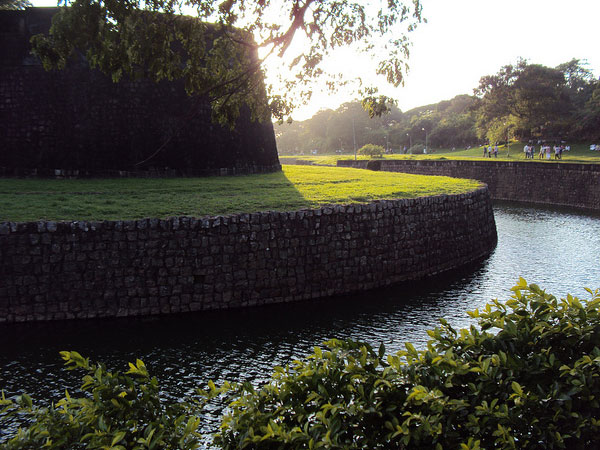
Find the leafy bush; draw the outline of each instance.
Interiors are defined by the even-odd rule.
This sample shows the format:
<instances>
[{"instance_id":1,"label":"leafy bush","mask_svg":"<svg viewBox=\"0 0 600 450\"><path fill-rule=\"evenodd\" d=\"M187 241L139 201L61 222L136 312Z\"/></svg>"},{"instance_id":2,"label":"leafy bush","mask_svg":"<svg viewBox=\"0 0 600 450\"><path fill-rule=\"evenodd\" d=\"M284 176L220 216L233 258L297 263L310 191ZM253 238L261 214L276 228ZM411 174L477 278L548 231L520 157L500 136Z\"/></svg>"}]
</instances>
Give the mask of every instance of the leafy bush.
<instances>
[{"instance_id":1,"label":"leafy bush","mask_svg":"<svg viewBox=\"0 0 600 450\"><path fill-rule=\"evenodd\" d=\"M2 429L2 419L15 414L19 415L30 423L29 427L19 429L16 435L0 445L4 450L45 448L52 449L109 449L114 450L137 449L198 449L200 436L197 432L201 420L192 414L190 406L185 403L168 404L160 398L158 380L150 377L143 362L138 359L135 365L129 362L129 369L125 374L109 372L103 364L92 364L76 352L61 352L68 370L79 369L85 371L80 396L71 396L69 392L57 403L47 407L36 407L28 395L21 395L15 401L7 400L3 393L0 402L0 429Z\"/></svg>"},{"instance_id":2,"label":"leafy bush","mask_svg":"<svg viewBox=\"0 0 600 450\"><path fill-rule=\"evenodd\" d=\"M140 360L124 375L109 375L101 365L93 367L75 353L62 353L70 368L80 367L88 371L83 388L94 396L77 399L68 396L55 407L34 409L25 395L16 403L2 399L9 412L24 411L34 420L29 429L23 430L8 443L8 449L40 447L46 435L54 441L49 448L83 448L82 442L92 448L152 448L146 442L160 432L162 441L154 448L194 448L198 419L192 413L205 402L224 396L229 405L213 443L223 449L304 449L329 448L362 449L591 449L600 446L600 342L599 291L592 292L589 302L572 297L560 300L521 279L506 305L495 300L483 310L470 313L479 323L458 332L442 319L441 326L428 332L432 339L422 352L406 343L406 350L386 357L383 345L376 351L366 343L332 340L326 343L326 349L316 348L313 354L286 367L276 367L270 381L258 388L246 383L217 387L211 382L207 391L199 391L200 402L164 406L158 399L155 379L150 380Z\"/></svg>"},{"instance_id":3,"label":"leafy bush","mask_svg":"<svg viewBox=\"0 0 600 450\"><path fill-rule=\"evenodd\" d=\"M411 449L577 449L596 448L600 443L600 349L599 291L594 292L591 301L584 302L570 296L561 301L522 280L513 288L514 296L504 305L495 300L482 311L470 313L480 324L467 330L456 331L442 319L440 327L429 332L432 339L425 350L419 352L409 343L400 354L384 357L384 346L375 351L367 344L333 340L328 342L326 351L316 348L314 354L285 368L276 368L271 381L259 389L246 385L239 386L215 442L223 449L245 448L260 449L286 448Z\"/></svg>"},{"instance_id":4,"label":"leafy bush","mask_svg":"<svg viewBox=\"0 0 600 450\"><path fill-rule=\"evenodd\" d=\"M418 154L423 154L424 152L423 153L424 148L425 148L423 143L418 143L409 148L408 153L411 154L415 155Z\"/></svg>"},{"instance_id":5,"label":"leafy bush","mask_svg":"<svg viewBox=\"0 0 600 450\"><path fill-rule=\"evenodd\" d=\"M378 145L370 144L366 144L358 150L359 155L364 155L372 157L380 157L382 156L384 152L384 148L382 146Z\"/></svg>"}]
</instances>

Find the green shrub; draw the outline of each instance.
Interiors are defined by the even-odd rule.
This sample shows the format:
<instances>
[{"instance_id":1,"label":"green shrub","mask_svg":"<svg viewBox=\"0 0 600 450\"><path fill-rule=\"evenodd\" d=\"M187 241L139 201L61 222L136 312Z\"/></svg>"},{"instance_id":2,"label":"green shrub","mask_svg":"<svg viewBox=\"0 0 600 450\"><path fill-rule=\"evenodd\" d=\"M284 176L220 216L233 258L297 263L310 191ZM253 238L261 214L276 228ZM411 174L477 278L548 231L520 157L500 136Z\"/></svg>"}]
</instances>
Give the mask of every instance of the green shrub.
<instances>
[{"instance_id":1,"label":"green shrub","mask_svg":"<svg viewBox=\"0 0 600 450\"><path fill-rule=\"evenodd\" d=\"M7 443L7 449L42 447L45 438L53 440L49 448L153 448L146 442L161 433L161 440L154 448L192 448L197 442L198 418L194 415L204 403L223 396L229 405L213 443L221 449L305 449L328 448L361 449L592 449L600 446L600 319L598 311L600 292L596 289L588 302L569 296L562 301L521 279L506 305L495 300L483 310L469 313L479 323L458 332L442 319L441 326L428 332L431 338L425 350L418 351L410 344L400 353L386 356L383 345L376 351L366 343L332 340L326 343L326 349L316 348L313 354L286 367L276 367L270 381L257 388L248 383L217 387L210 383L208 391L199 391L200 402L165 405L159 401L156 380L149 378L141 360L124 375L107 373L102 365L92 366L75 353L62 353L70 368L78 367L87 370L83 390L94 395L80 398L66 397L54 407L36 409L25 395L16 403L3 399L6 414L27 413L33 423Z\"/></svg>"},{"instance_id":2,"label":"green shrub","mask_svg":"<svg viewBox=\"0 0 600 450\"><path fill-rule=\"evenodd\" d=\"M383 346L376 352L367 344L331 340L325 350L316 348L314 354L285 368L277 368L270 382L256 390L248 385L239 386L215 442L223 449L251 448L256 449L336 448L359 449L499 449L575 449L596 448L599 443L600 407L600 322L598 312L600 296L597 290L588 303L571 297L561 301L522 280L513 290L515 294L505 305L495 301L484 310L471 313L480 323L467 330L456 331L442 319L442 326L429 332L432 339L425 350L417 351L409 343L400 354L384 357Z\"/></svg>"},{"instance_id":3,"label":"green shrub","mask_svg":"<svg viewBox=\"0 0 600 450\"><path fill-rule=\"evenodd\" d=\"M198 449L200 436L197 432L201 420L191 413L192 409L186 402L169 404L160 398L158 380L150 377L143 362L139 360L129 364L129 369L125 374L109 372L103 364L92 364L76 352L61 352L68 370L79 369L85 372L80 392L75 396L66 391L66 396L57 403L46 407L34 406L30 397L24 394L13 401L6 399L3 392L0 401L0 430L4 428L2 420L17 414L31 424L27 427L19 429L16 435L0 445L5 450L28 449L109 449L114 450L137 449Z\"/></svg>"},{"instance_id":4,"label":"green shrub","mask_svg":"<svg viewBox=\"0 0 600 450\"><path fill-rule=\"evenodd\" d=\"M418 154L423 154L423 152L424 148L425 148L423 143L418 143L409 148L408 153L411 154L415 155Z\"/></svg>"},{"instance_id":5,"label":"green shrub","mask_svg":"<svg viewBox=\"0 0 600 450\"><path fill-rule=\"evenodd\" d=\"M364 155L372 157L382 157L383 153L384 153L384 149L382 146L378 145L370 144L366 144L358 150L359 155Z\"/></svg>"}]
</instances>

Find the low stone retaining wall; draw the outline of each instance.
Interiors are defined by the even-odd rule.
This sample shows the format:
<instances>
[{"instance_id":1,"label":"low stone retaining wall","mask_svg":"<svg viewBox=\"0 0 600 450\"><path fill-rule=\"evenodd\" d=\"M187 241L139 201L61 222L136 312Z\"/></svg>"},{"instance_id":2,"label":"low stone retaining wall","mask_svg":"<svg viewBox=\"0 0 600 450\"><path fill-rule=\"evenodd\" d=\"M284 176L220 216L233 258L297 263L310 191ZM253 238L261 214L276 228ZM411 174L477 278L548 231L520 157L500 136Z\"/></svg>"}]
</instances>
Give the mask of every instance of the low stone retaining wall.
<instances>
[{"instance_id":1,"label":"low stone retaining wall","mask_svg":"<svg viewBox=\"0 0 600 450\"><path fill-rule=\"evenodd\" d=\"M488 190L484 187L468 194L375 202L367 205L336 206L292 212L269 212L197 219L193 218L147 219L133 221L0 223L0 322L6 322L160 314L247 306L309 299L370 289L406 280L416 279L453 269L488 255L497 243L496 229Z\"/></svg>"},{"instance_id":2,"label":"low stone retaining wall","mask_svg":"<svg viewBox=\"0 0 600 450\"><path fill-rule=\"evenodd\" d=\"M594 164L548 163L528 161L482 161L436 160L376 160L369 163L377 170L426 175L437 175L478 180L487 183L492 199L528 202L538 204L565 206L594 210L600 210L600 165ZM367 168L368 161L339 160L337 166L348 167Z\"/></svg>"},{"instance_id":3,"label":"low stone retaining wall","mask_svg":"<svg viewBox=\"0 0 600 450\"><path fill-rule=\"evenodd\" d=\"M89 170L67 169L44 169L14 168L0 167L0 177L29 178L80 179L81 178L165 178L188 177L227 176L269 173L281 171L281 164L277 163L268 166L248 165L201 170L197 169L159 169L134 171L118 170Z\"/></svg>"}]
</instances>

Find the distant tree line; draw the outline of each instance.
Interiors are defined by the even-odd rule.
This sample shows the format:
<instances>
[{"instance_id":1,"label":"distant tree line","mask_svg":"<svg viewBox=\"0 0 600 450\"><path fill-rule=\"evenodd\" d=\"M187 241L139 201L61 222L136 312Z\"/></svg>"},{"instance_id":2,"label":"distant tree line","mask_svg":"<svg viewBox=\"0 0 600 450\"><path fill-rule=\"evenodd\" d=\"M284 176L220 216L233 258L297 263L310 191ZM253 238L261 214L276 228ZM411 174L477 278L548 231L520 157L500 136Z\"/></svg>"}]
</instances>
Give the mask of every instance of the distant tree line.
<instances>
[{"instance_id":1,"label":"distant tree line","mask_svg":"<svg viewBox=\"0 0 600 450\"><path fill-rule=\"evenodd\" d=\"M21 10L34 5L28 0L0 0L0 10Z\"/></svg>"},{"instance_id":2,"label":"distant tree line","mask_svg":"<svg viewBox=\"0 0 600 450\"><path fill-rule=\"evenodd\" d=\"M575 59L553 68L520 60L516 64L503 66L496 74L483 76L473 95L459 95L452 99L402 112L393 106L388 114L371 119L358 102L345 103L335 110L322 110L310 119L290 124L275 125L279 153L284 154L308 153L315 150L321 153L351 153L367 144L381 145L387 150L395 153L407 151L412 147L413 152L422 150L426 145L431 148L464 148L487 142L503 142L507 139L523 141L534 140L568 140L572 142L600 140L600 82L587 67L584 61Z\"/></svg>"}]
</instances>

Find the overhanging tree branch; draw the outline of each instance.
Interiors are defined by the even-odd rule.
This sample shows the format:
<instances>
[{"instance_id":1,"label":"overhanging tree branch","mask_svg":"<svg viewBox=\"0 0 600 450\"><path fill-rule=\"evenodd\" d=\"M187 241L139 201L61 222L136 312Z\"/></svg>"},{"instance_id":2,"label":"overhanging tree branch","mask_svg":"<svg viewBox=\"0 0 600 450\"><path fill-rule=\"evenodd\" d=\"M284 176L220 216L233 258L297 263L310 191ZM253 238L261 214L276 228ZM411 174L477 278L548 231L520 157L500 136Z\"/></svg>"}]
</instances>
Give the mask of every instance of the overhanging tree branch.
<instances>
[{"instance_id":1,"label":"overhanging tree branch","mask_svg":"<svg viewBox=\"0 0 600 450\"><path fill-rule=\"evenodd\" d=\"M289 57L294 62L289 65L290 73L285 79L286 91L283 96L269 85L271 114L282 121L291 109L291 103L304 99L305 86L317 82L328 82L331 86L342 83L322 70L322 62L333 49L352 44L374 55L379 54L388 61L374 71L397 83L406 69L407 45L406 35L422 21L420 0L384 2L379 9L352 0L224 0L184 0L179 3L172 0L155 0L147 3L125 0L67 0L68 8L63 8L52 29L50 38L36 38L35 50L47 67L63 67L74 50L79 49L85 53L91 65L107 73L117 80L124 75L136 76L136 72L145 71L150 79L184 79L189 95L201 95L210 90L222 88L219 81L244 76L258 49L267 49L267 56L259 62L263 66L266 59ZM258 93L249 91L246 97L237 96L228 103L230 107L221 118L226 121L236 120L234 112L242 101L255 113L264 109L258 100ZM174 13L188 7L194 8L198 14L197 22ZM307 42L303 48L292 47L299 30L305 31ZM258 90L260 83L252 83Z\"/></svg>"}]
</instances>

